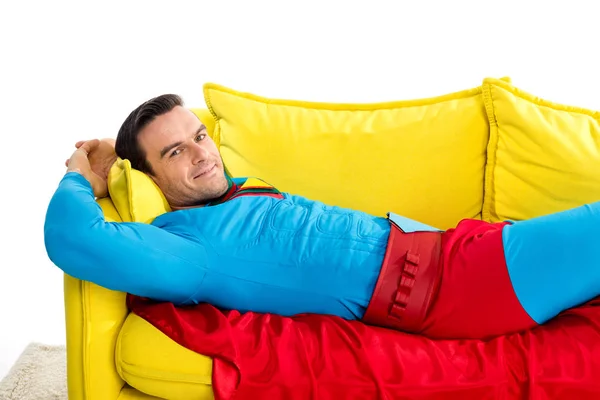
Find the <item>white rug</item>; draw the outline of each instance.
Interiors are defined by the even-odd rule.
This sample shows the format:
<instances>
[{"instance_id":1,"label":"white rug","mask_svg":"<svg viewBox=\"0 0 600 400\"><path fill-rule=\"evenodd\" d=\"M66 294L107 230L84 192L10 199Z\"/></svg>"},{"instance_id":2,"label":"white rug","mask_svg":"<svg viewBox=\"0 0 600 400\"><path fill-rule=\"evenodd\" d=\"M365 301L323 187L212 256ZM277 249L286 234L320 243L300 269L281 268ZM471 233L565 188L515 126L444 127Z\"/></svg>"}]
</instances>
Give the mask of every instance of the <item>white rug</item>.
<instances>
[{"instance_id":1,"label":"white rug","mask_svg":"<svg viewBox=\"0 0 600 400\"><path fill-rule=\"evenodd\" d=\"M64 346L51 346L38 343L32 343L27 346L6 376L0 382L0 400L67 400L66 367L66 351Z\"/></svg>"}]
</instances>

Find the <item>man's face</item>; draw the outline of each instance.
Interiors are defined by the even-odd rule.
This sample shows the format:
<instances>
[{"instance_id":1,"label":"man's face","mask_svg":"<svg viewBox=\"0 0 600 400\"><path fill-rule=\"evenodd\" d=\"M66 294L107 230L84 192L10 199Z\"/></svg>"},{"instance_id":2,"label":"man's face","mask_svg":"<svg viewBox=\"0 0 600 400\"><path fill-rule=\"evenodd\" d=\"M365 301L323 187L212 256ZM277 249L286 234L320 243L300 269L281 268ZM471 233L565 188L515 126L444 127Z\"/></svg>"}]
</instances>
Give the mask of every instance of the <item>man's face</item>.
<instances>
[{"instance_id":1,"label":"man's face","mask_svg":"<svg viewBox=\"0 0 600 400\"><path fill-rule=\"evenodd\" d=\"M208 135L205 127L191 111L183 107L177 106L168 113L158 116L139 133L138 140L153 170L151 177L161 190L172 207L181 207L199 205L223 195L228 188L228 184L219 152L215 144Z\"/></svg>"}]
</instances>

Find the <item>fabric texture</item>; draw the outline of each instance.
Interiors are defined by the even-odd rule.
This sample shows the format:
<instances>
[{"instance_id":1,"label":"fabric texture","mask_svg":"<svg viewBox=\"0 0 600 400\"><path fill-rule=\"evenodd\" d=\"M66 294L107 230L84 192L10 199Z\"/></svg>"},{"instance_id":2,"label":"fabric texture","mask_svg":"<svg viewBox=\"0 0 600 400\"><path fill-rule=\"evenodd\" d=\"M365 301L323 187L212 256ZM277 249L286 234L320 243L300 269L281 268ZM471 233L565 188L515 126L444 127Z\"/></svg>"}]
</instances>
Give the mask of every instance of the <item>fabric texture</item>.
<instances>
[{"instance_id":1,"label":"fabric texture","mask_svg":"<svg viewBox=\"0 0 600 400\"><path fill-rule=\"evenodd\" d=\"M0 382L0 400L67 400L66 349L61 345L50 345L34 342L26 347L8 373Z\"/></svg>"}]
</instances>

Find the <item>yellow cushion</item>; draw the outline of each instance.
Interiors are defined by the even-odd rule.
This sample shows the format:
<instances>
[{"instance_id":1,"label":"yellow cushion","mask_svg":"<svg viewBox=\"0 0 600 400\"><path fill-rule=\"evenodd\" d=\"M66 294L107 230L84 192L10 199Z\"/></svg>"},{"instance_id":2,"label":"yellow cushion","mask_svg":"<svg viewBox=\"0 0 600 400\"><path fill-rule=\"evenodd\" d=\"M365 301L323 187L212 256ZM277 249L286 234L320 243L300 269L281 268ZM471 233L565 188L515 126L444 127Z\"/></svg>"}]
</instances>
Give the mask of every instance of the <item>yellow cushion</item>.
<instances>
[{"instance_id":1,"label":"yellow cushion","mask_svg":"<svg viewBox=\"0 0 600 400\"><path fill-rule=\"evenodd\" d=\"M150 223L159 215L171 211L171 209L166 199L158 187L153 180L143 173L132 168L129 160L123 160L119 158L109 172L108 181L109 194L112 201L119 214L124 222L137 222Z\"/></svg>"},{"instance_id":2,"label":"yellow cushion","mask_svg":"<svg viewBox=\"0 0 600 400\"><path fill-rule=\"evenodd\" d=\"M485 79L483 87L484 98L491 129L486 176L483 218L488 221L521 220L570 208L600 199L600 113L593 111L554 103L540 99L517 88L507 82L493 79Z\"/></svg>"},{"instance_id":3,"label":"yellow cushion","mask_svg":"<svg viewBox=\"0 0 600 400\"><path fill-rule=\"evenodd\" d=\"M216 121L213 135L227 168L233 176L257 176L283 191L298 194L330 204L357 209L379 216L392 211L440 228L452 227L462 218L480 218L483 200L484 167L489 130L480 87L427 99L368 104L341 104L272 99L240 92L215 84L205 84L204 89L205 101Z\"/></svg>"},{"instance_id":4,"label":"yellow cushion","mask_svg":"<svg viewBox=\"0 0 600 400\"><path fill-rule=\"evenodd\" d=\"M206 126L208 134L212 137L214 130L215 124L216 122L213 117L209 110L205 108L191 108L190 110L195 114L202 123Z\"/></svg>"},{"instance_id":5,"label":"yellow cushion","mask_svg":"<svg viewBox=\"0 0 600 400\"><path fill-rule=\"evenodd\" d=\"M121 330L117 345L116 359L117 369L122 379L141 391L155 396L182 399L192 398L201 399L212 399L213 395L211 386L212 372L212 359L183 348L144 320L130 313ZM162 193L150 178L139 171L132 169L129 161L119 159L111 168L108 179L109 193L111 202L104 200L100 202L102 209L113 220L118 220L113 211L116 209L123 222L151 222L154 218L170 209ZM114 203L114 210L110 205Z\"/></svg>"},{"instance_id":6,"label":"yellow cushion","mask_svg":"<svg viewBox=\"0 0 600 400\"><path fill-rule=\"evenodd\" d=\"M125 321L117 341L115 355L119 375L130 385L145 393L161 398L176 399L214 399L211 383L212 371L212 361L170 340L161 332L141 317L131 313Z\"/></svg>"}]
</instances>

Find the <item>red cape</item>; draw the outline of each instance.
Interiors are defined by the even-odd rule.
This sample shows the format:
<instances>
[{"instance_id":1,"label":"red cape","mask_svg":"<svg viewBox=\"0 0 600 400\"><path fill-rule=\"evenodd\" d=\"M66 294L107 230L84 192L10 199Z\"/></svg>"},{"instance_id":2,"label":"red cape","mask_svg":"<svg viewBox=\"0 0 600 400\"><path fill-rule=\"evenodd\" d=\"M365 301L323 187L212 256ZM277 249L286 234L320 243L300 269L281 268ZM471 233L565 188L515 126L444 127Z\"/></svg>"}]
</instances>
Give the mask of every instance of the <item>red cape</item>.
<instances>
[{"instance_id":1,"label":"red cape","mask_svg":"<svg viewBox=\"0 0 600 400\"><path fill-rule=\"evenodd\" d=\"M207 304L185 307L175 307L170 303L158 303L130 295L127 303L132 311L152 324L177 343L191 350L214 358L213 385L215 399L332 400L351 399L510 399L600 399L600 299L564 313L545 325L517 334L506 335L489 341L473 340L432 340L419 336L368 326L360 322L325 316L303 315L289 318L266 314L223 312Z\"/></svg>"}]
</instances>

